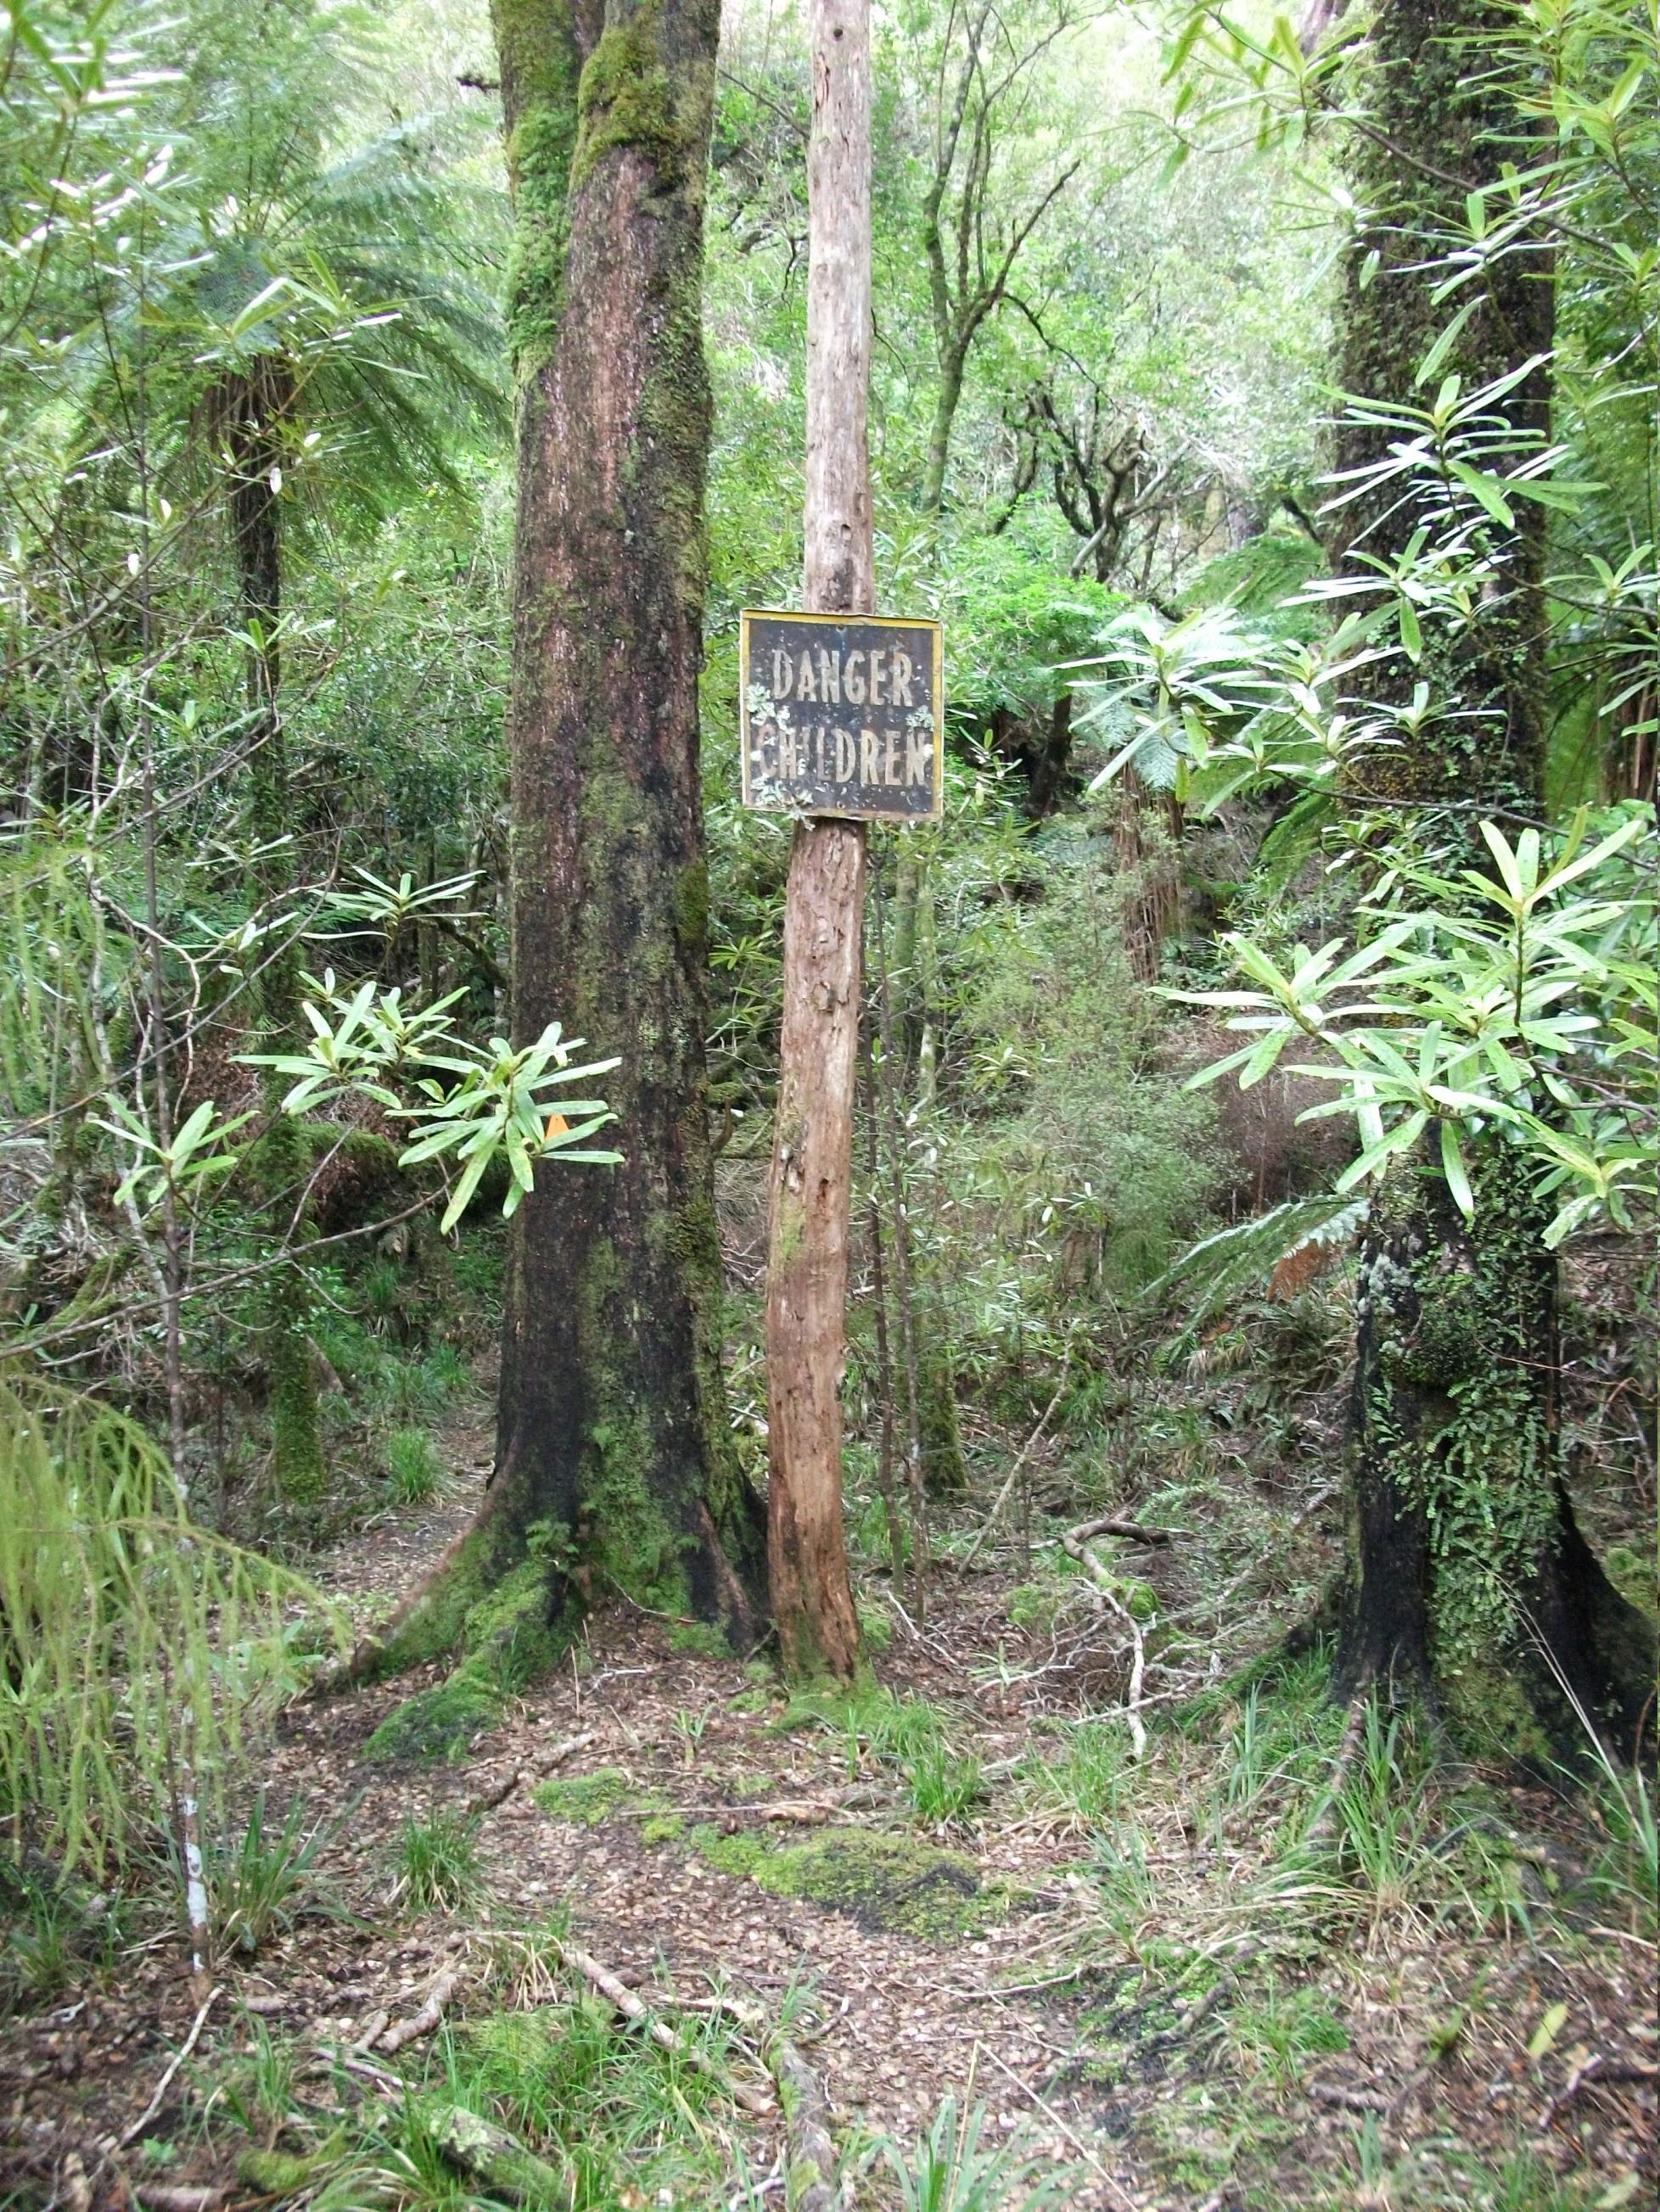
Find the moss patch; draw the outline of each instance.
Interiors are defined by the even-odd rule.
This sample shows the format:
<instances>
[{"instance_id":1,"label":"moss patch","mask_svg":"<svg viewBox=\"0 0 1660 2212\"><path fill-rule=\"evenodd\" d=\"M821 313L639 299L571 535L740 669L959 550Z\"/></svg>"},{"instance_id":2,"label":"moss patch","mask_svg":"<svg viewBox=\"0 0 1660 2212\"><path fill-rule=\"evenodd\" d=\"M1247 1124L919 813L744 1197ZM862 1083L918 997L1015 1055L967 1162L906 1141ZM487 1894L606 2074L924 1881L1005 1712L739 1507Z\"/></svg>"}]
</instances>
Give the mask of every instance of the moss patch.
<instances>
[{"instance_id":1,"label":"moss patch","mask_svg":"<svg viewBox=\"0 0 1660 2212\"><path fill-rule=\"evenodd\" d=\"M857 1829L836 1831L798 1845L775 1848L757 1834L724 1835L706 1825L690 1830L689 1839L708 1862L722 1871L747 1877L771 1893L798 1898L845 1914L866 1930L903 1933L929 1941L944 1941L975 1933L1008 1917L1015 1893L1005 1881L983 1884L974 1860L903 1836Z\"/></svg>"},{"instance_id":2,"label":"moss patch","mask_svg":"<svg viewBox=\"0 0 1660 2212\"><path fill-rule=\"evenodd\" d=\"M496 1725L503 1710L504 1694L488 1664L477 1660L466 1662L442 1682L402 1702L382 1721L365 1744L364 1757L376 1762L404 1760L429 1764L442 1759L459 1764L475 1736Z\"/></svg>"},{"instance_id":3,"label":"moss patch","mask_svg":"<svg viewBox=\"0 0 1660 2212\"><path fill-rule=\"evenodd\" d=\"M585 1774L552 1778L536 1786L531 1792L532 1802L549 1815L590 1827L600 1825L624 1802L636 1809L658 1807L665 1802L656 1793L639 1791L622 1770L605 1767Z\"/></svg>"},{"instance_id":4,"label":"moss patch","mask_svg":"<svg viewBox=\"0 0 1660 2212\"><path fill-rule=\"evenodd\" d=\"M443 1682L406 1700L385 1718L365 1746L365 1757L376 1762L404 1759L429 1763L443 1759L459 1764L473 1739L498 1723L508 1699L555 1663L562 1648L562 1637L550 1619L550 1582L545 1561L536 1557L523 1561L494 1588L476 1597L471 1575L455 1577L454 1605L465 1604L459 1635L469 1656Z\"/></svg>"}]
</instances>

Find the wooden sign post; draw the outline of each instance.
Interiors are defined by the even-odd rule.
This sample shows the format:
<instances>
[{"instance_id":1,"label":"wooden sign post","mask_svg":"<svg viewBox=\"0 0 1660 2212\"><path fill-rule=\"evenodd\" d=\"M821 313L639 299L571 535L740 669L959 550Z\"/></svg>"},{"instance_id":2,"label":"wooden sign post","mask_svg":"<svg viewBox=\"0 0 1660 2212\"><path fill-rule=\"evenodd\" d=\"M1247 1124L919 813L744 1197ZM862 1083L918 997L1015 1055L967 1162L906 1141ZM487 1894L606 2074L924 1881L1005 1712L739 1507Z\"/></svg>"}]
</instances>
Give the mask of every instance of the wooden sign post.
<instances>
[{"instance_id":1,"label":"wooden sign post","mask_svg":"<svg viewBox=\"0 0 1660 2212\"><path fill-rule=\"evenodd\" d=\"M852 1129L859 1031L866 832L845 798L873 789L862 769L880 761L883 793L904 792L903 744L894 741L901 782L887 785L887 725L873 751L863 751L863 721L848 777L837 774L834 732L869 702L870 654L880 647L856 641L875 604L866 418L871 345L870 0L810 0L811 101L804 617L750 617L744 698L745 796L757 803L836 813L840 818L798 819L791 854L783 933L783 1010L781 1069L771 1182L765 1345L769 1397L770 1596L786 1669L796 1678L855 1673L860 1652L855 1613L845 1553L840 1468ZM835 724L805 718L824 703L816 655L836 651L842 720ZM865 701L849 700L848 654L859 652ZM753 659L757 625L779 624Z\"/></svg>"}]
</instances>

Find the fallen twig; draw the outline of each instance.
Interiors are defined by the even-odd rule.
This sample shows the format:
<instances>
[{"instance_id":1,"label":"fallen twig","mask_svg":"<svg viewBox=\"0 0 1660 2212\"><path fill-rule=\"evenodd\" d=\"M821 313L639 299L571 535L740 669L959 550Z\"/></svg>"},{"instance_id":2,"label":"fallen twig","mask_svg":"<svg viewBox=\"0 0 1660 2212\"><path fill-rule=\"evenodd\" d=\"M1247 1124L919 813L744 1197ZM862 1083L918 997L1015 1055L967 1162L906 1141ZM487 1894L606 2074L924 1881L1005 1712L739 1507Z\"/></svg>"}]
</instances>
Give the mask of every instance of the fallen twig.
<instances>
[{"instance_id":1,"label":"fallen twig","mask_svg":"<svg viewBox=\"0 0 1660 2212\"><path fill-rule=\"evenodd\" d=\"M150 2100L138 2118L118 2140L118 2148L125 2148L137 2140L161 2108L166 2094L177 2074L197 2045L210 2009L221 1992L218 1985L210 1990L199 2007L185 2039L166 2068ZM212 2192L216 2202L222 2200L223 2192ZM187 2208L175 2208L175 2212L187 2212ZM152 2195L151 2203L159 2201Z\"/></svg>"},{"instance_id":2,"label":"fallen twig","mask_svg":"<svg viewBox=\"0 0 1660 2212\"><path fill-rule=\"evenodd\" d=\"M1306 2095L1316 2101L1347 2110L1384 2115L1389 2109L1389 2100L1375 2091L1356 2089L1318 2081L1310 2081L1306 2086Z\"/></svg>"},{"instance_id":3,"label":"fallen twig","mask_svg":"<svg viewBox=\"0 0 1660 2212\"><path fill-rule=\"evenodd\" d=\"M223 2187L172 2185L140 2181L130 2185L132 2195L141 2205L150 2208L150 2212L216 2212L226 2203L227 2192Z\"/></svg>"},{"instance_id":4,"label":"fallen twig","mask_svg":"<svg viewBox=\"0 0 1660 2212\"><path fill-rule=\"evenodd\" d=\"M1339 1816L1339 1801L1359 1753L1369 1703L1364 1692L1352 1700L1343 1735L1335 1757L1329 1790L1316 1816L1306 1833L1305 1843L1323 1845L1333 1839Z\"/></svg>"},{"instance_id":5,"label":"fallen twig","mask_svg":"<svg viewBox=\"0 0 1660 2212\"><path fill-rule=\"evenodd\" d=\"M1601 2055L1593 2055L1573 2072L1561 2090L1551 2100L1540 2120L1541 2133L1551 2128L1556 2118L1585 2087L1596 2082L1650 2082L1660 2076L1660 2065L1645 2062L1611 2062Z\"/></svg>"},{"instance_id":6,"label":"fallen twig","mask_svg":"<svg viewBox=\"0 0 1660 2212\"><path fill-rule=\"evenodd\" d=\"M1067 1364L1063 1361L1061 1376L1055 1393L1035 1428L1012 1464L1008 1475L958 1570L966 1572L1003 1511L1018 1475L1061 1400L1067 1377Z\"/></svg>"},{"instance_id":7,"label":"fallen twig","mask_svg":"<svg viewBox=\"0 0 1660 2212\"><path fill-rule=\"evenodd\" d=\"M385 2030L378 2039L378 2048L387 2055L394 2054L410 2043L432 2033L441 2022L447 2007L461 1984L462 1976L459 1968L451 1967L440 1973L431 1987L426 1999L416 2014Z\"/></svg>"},{"instance_id":8,"label":"fallen twig","mask_svg":"<svg viewBox=\"0 0 1660 2212\"><path fill-rule=\"evenodd\" d=\"M1186 1621L1200 1615L1219 1613L1231 1597L1263 1566L1264 1557L1259 1554L1219 1590L1199 1600L1170 1617L1171 1622ZM1339 1486L1335 1484L1323 1486L1297 1514L1277 1540L1281 1546L1298 1532L1304 1523L1338 1495Z\"/></svg>"},{"instance_id":9,"label":"fallen twig","mask_svg":"<svg viewBox=\"0 0 1660 2212\"><path fill-rule=\"evenodd\" d=\"M562 1960L591 1983L626 2018L642 2027L659 2045L717 2081L735 2102L755 2117L770 2117L775 2110L773 2100L732 2079L666 2023L655 2018L642 2000L596 1959L568 1940L556 1938L555 1946Z\"/></svg>"},{"instance_id":10,"label":"fallen twig","mask_svg":"<svg viewBox=\"0 0 1660 2212\"><path fill-rule=\"evenodd\" d=\"M978 2042L976 2050L983 2051L1005 2075L1027 2097L1082 2154L1113 2192L1131 2212L1134 2212L1134 2203L1124 2188L1109 2171L1089 2145L1038 2091L1025 2081L988 2044Z\"/></svg>"},{"instance_id":11,"label":"fallen twig","mask_svg":"<svg viewBox=\"0 0 1660 2212\"><path fill-rule=\"evenodd\" d=\"M1169 1528L1148 1526L1111 1516L1105 1516L1079 1524L1070 1533L1081 1542L1097 1535L1110 1534L1142 1546L1155 1547L1168 1545L1178 1532Z\"/></svg>"},{"instance_id":12,"label":"fallen twig","mask_svg":"<svg viewBox=\"0 0 1660 2212\"><path fill-rule=\"evenodd\" d=\"M1145 1642L1141 1626L1116 1595L1110 1572L1090 1548L1089 1535L1096 1525L1086 1522L1067 1531L1061 1540L1067 1554L1086 1566L1101 1599L1130 1629L1134 1648L1130 1680L1123 1710L1131 1732L1133 1757L1138 1760L1146 1753L1146 1731L1140 1717L1146 1662Z\"/></svg>"},{"instance_id":13,"label":"fallen twig","mask_svg":"<svg viewBox=\"0 0 1660 2212\"><path fill-rule=\"evenodd\" d=\"M309 2063L313 2069L333 2064L362 2079L372 2081L385 2091L395 2094L404 2093L408 2086L403 2076L375 2063L359 2047L339 2045L319 2045L315 2059Z\"/></svg>"},{"instance_id":14,"label":"fallen twig","mask_svg":"<svg viewBox=\"0 0 1660 2212\"><path fill-rule=\"evenodd\" d=\"M839 2164L828 2124L828 2110L818 2080L791 2042L781 2039L772 2055L771 2066L785 2119L787 2148L785 2179L788 2212L833 2212L842 2199L838 2182Z\"/></svg>"}]
</instances>

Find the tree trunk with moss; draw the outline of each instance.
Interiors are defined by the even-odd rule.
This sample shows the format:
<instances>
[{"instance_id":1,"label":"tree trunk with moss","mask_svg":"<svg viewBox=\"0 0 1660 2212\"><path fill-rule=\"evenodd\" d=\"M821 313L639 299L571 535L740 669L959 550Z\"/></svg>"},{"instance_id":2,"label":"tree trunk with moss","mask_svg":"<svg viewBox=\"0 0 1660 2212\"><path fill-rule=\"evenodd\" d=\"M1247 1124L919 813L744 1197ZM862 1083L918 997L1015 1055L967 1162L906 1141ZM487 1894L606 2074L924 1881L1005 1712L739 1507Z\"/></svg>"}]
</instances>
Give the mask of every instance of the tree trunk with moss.
<instances>
[{"instance_id":1,"label":"tree trunk with moss","mask_svg":"<svg viewBox=\"0 0 1660 2212\"><path fill-rule=\"evenodd\" d=\"M451 1692L459 1708L542 1663L573 1604L616 1592L651 1610L721 1627L740 1645L755 1636L763 1522L730 1442L721 1365L722 1291L704 1061L708 878L702 820L697 708L704 569L702 507L712 410L701 339L702 231L718 21L716 0L623 0L575 9L556 0L498 0L495 9L516 225L508 319L519 393L512 750L514 1036L529 1042L551 1021L622 1065L605 1080L625 1164L614 1168L544 1165L510 1231L496 1466L477 1520L389 1640L386 1660L467 1646L473 1677Z\"/></svg>"},{"instance_id":2,"label":"tree trunk with moss","mask_svg":"<svg viewBox=\"0 0 1660 2212\"><path fill-rule=\"evenodd\" d=\"M232 537L248 632L249 835L256 854L251 890L269 917L278 912L293 881L291 805L285 732L280 708L282 574L280 486L287 426L296 398L292 371L281 356L270 356L256 370L228 378L214 394L212 413L231 463L229 501ZM326 1471L313 1365L308 1291L300 1267L281 1261L269 1270L261 1304L260 1337L271 1432L271 1478L277 1497L302 1516L314 1517L325 1498ZM309 1159L303 1127L281 1109L289 1079L266 1069L261 1086L264 1125L253 1162L269 1237L277 1249L299 1237L304 1227L304 1196ZM252 997L257 1048L267 1052L294 1048L299 1021L298 945L274 938L263 941Z\"/></svg>"},{"instance_id":3,"label":"tree trunk with moss","mask_svg":"<svg viewBox=\"0 0 1660 2212\"><path fill-rule=\"evenodd\" d=\"M1377 1679L1426 1692L1473 1745L1522 1757L1580 1756L1590 1747L1574 1704L1622 1750L1633 1749L1653 1694L1654 1630L1608 1583L1579 1532L1564 1476L1560 1423L1557 1260L1542 1243L1547 1219L1519 1156L1497 1131L1476 1141L1474 1220L1466 1225L1444 1180L1434 1130L1415 1157L1397 1162L1374 1200L1359 1258L1358 1342L1336 1680L1344 1695ZM1376 16L1365 80L1376 137L1359 139L1353 185L1371 219L1352 251L1342 322L1344 388L1360 397L1402 400L1456 302L1436 303L1429 262L1462 214L1465 193L1493 183L1516 152L1517 116L1489 64L1509 21L1498 0L1394 0ZM1497 541L1495 570L1470 624L1426 623L1420 677L1459 712L1426 722L1412 741L1367 754L1353 781L1359 794L1410 809L1421 826L1477 860L1471 808L1539 813L1544 748L1543 511L1518 501L1517 526ZM1468 392L1549 351L1554 308L1551 264L1541 250L1489 263L1486 291L1439 374L1460 373ZM1361 574L1359 554L1398 557L1420 519L1396 483L1344 510L1334 562ZM1499 404L1513 428L1544 431L1549 423L1547 372L1540 367ZM1389 433L1350 425L1339 434L1339 466L1353 469L1381 457ZM1400 677L1387 666L1371 678L1379 690Z\"/></svg>"}]
</instances>

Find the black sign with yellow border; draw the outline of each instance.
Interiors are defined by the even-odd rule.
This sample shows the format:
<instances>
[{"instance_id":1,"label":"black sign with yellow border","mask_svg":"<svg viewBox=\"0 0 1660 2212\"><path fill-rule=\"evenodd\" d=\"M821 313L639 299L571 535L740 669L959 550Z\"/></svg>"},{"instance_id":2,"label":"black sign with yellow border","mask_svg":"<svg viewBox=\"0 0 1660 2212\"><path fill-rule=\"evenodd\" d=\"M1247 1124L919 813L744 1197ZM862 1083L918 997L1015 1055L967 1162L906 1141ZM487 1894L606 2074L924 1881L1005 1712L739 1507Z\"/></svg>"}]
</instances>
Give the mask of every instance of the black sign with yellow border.
<instances>
[{"instance_id":1,"label":"black sign with yellow border","mask_svg":"<svg viewBox=\"0 0 1660 2212\"><path fill-rule=\"evenodd\" d=\"M740 732L744 805L763 811L907 821L939 818L943 787L943 695L941 625L929 620L745 611L740 617Z\"/></svg>"}]
</instances>

